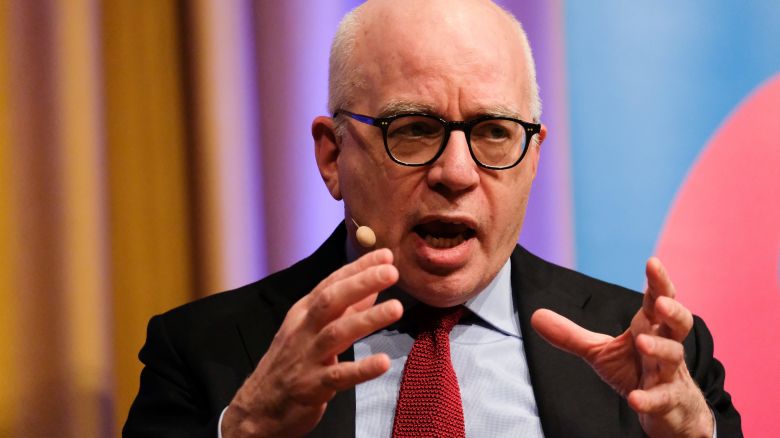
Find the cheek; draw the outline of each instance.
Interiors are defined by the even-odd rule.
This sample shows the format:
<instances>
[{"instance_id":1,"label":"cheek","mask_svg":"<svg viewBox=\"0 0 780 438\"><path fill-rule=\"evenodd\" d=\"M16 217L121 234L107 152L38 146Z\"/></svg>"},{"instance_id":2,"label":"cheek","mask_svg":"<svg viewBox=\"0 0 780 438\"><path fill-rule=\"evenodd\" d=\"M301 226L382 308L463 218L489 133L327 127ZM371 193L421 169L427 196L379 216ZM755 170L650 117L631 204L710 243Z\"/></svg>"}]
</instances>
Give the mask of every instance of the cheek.
<instances>
[{"instance_id":1,"label":"cheek","mask_svg":"<svg viewBox=\"0 0 780 438\"><path fill-rule=\"evenodd\" d=\"M522 173L517 176L497 185L493 201L494 224L499 242L499 246L504 246L513 247L519 236L525 214L532 182L532 178L525 177Z\"/></svg>"},{"instance_id":2,"label":"cheek","mask_svg":"<svg viewBox=\"0 0 780 438\"><path fill-rule=\"evenodd\" d=\"M363 150L355 150L343 153L339 160L339 171L341 187L344 201L349 213L364 224L369 225L386 238L390 236L390 224L399 223L396 219L398 214L408 207L408 201L409 195L407 186L408 178L395 178L392 167L387 168L394 163L378 163Z\"/></svg>"},{"instance_id":3,"label":"cheek","mask_svg":"<svg viewBox=\"0 0 780 438\"><path fill-rule=\"evenodd\" d=\"M372 196L376 183L371 172L366 171L371 167L371 163L366 161L364 156L354 148L344 149L338 159L338 167L339 181L344 202L349 214L362 224L367 224L370 218L365 217L365 212L374 208L375 196Z\"/></svg>"}]
</instances>

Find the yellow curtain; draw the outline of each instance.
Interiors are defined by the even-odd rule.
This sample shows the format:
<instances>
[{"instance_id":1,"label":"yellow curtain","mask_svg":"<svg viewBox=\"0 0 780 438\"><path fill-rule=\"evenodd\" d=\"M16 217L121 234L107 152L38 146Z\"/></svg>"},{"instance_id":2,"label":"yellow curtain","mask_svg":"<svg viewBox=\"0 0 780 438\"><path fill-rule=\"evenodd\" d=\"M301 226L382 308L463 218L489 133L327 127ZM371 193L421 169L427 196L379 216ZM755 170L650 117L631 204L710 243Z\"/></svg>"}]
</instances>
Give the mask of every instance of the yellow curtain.
<instances>
[{"instance_id":1,"label":"yellow curtain","mask_svg":"<svg viewBox=\"0 0 780 438\"><path fill-rule=\"evenodd\" d=\"M327 197L311 155L306 126L313 116L324 111L328 40L348 1L259 3L253 0L0 0L0 377L0 436L49 437L117 436L138 388L141 365L137 359L149 318L205 294L245 284L310 252L342 217L342 208ZM269 101L263 116L259 100ZM276 206L265 211L265 201Z\"/></svg>"},{"instance_id":2,"label":"yellow curtain","mask_svg":"<svg viewBox=\"0 0 780 438\"><path fill-rule=\"evenodd\" d=\"M141 366L136 357L145 337L145 325L151 315L171 308L192 299L192 250L190 243L189 202L184 107L180 37L180 14L173 1L112 1L103 6L103 50L106 87L106 133L110 217L112 300L111 320L114 324L113 361L116 388L115 419L117 427L123 422L132 399L137 391Z\"/></svg>"},{"instance_id":3,"label":"yellow curtain","mask_svg":"<svg viewBox=\"0 0 780 438\"><path fill-rule=\"evenodd\" d=\"M186 126L182 38L184 16L177 1L0 0L0 346L0 436L117 436L137 389L140 364L135 356L143 343L148 317L194 298L193 207Z\"/></svg>"},{"instance_id":4,"label":"yellow curtain","mask_svg":"<svg viewBox=\"0 0 780 438\"><path fill-rule=\"evenodd\" d=\"M13 275L16 270L14 254L17 248L15 234L10 231L18 228L11 213L13 202L12 181L12 156L10 146L11 137L10 126L11 112L10 108L11 90L9 65L8 60L10 55L8 31L0 32L0 338L0 376L5 376L4 389L0 389L0 436L9 436L11 424L15 415L14 395L19 392L17 364L17 348L12 344L17 337L16 329L17 325ZM9 4L7 0L0 0L0 27L8 30L9 14Z\"/></svg>"}]
</instances>

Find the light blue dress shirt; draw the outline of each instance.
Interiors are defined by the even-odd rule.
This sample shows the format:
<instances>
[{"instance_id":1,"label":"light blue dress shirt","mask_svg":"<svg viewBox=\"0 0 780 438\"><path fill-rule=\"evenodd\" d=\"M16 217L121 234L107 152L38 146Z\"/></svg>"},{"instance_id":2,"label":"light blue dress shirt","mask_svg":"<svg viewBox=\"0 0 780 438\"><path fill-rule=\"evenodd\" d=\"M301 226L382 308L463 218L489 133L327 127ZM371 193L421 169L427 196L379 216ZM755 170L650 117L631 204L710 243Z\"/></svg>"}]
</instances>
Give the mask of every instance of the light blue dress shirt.
<instances>
[{"instance_id":1,"label":"light blue dress shirt","mask_svg":"<svg viewBox=\"0 0 780 438\"><path fill-rule=\"evenodd\" d=\"M464 304L474 313L465 317L450 333L451 357L461 391L467 437L543 437L542 430L523 347L522 335L511 292L510 265L508 260L493 281L480 293ZM356 387L356 437L390 437L403 367L415 340L400 326L379 331L354 343L355 360L380 352L387 353L391 361L391 369L381 376Z\"/></svg>"},{"instance_id":2,"label":"light blue dress shirt","mask_svg":"<svg viewBox=\"0 0 780 438\"><path fill-rule=\"evenodd\" d=\"M544 437L531 384L518 317L512 298L510 275L511 267L508 260L492 282L480 293L464 304L473 314L465 317L450 333L451 356L461 391L467 437ZM414 340L407 332L391 327L377 332L354 343L355 361L381 351L391 358L391 369L378 378L356 386L356 437L390 437L403 367ZM220 415L217 437L221 438L221 423L227 406ZM718 438L716 429L712 438Z\"/></svg>"}]
</instances>

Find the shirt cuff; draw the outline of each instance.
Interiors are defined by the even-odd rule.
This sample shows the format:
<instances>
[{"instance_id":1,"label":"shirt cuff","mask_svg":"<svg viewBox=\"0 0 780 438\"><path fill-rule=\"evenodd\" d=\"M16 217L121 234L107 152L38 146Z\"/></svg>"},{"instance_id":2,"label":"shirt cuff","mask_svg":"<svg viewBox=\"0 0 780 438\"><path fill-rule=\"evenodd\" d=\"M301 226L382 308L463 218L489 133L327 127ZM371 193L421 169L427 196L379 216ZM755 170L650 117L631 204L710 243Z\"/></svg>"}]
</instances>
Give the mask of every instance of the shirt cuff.
<instances>
[{"instance_id":1,"label":"shirt cuff","mask_svg":"<svg viewBox=\"0 0 780 438\"><path fill-rule=\"evenodd\" d=\"M225 413L227 409L227 405L222 411L219 418L218 425L218 438L222 438L221 427L222 421ZM718 437L714 437L712 438L716 438Z\"/></svg>"},{"instance_id":2,"label":"shirt cuff","mask_svg":"<svg viewBox=\"0 0 780 438\"><path fill-rule=\"evenodd\" d=\"M712 437L715 438L717 438L717 427L716 418L713 410L711 408L710 411L712 416L713 424L713 433Z\"/></svg>"}]
</instances>

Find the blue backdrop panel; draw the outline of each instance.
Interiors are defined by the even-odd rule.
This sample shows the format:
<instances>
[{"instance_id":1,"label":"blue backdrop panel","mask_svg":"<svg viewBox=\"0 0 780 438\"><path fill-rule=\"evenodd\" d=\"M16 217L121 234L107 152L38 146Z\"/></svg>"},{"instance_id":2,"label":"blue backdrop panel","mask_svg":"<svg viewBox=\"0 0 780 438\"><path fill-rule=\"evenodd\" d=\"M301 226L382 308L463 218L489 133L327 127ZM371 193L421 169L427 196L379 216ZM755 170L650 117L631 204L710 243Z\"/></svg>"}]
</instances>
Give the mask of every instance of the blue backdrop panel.
<instances>
[{"instance_id":1,"label":"blue backdrop panel","mask_svg":"<svg viewBox=\"0 0 780 438\"><path fill-rule=\"evenodd\" d=\"M626 2L614 0L591 2L570 1L565 3L566 60L569 90L576 256L578 268L586 273L640 290L644 282L644 261L651 255L669 207L688 170L709 138L734 107L752 90L780 69L780 2L769 0L745 2L709 1L656 1ZM734 154L750 144L734 144Z\"/></svg>"}]
</instances>

